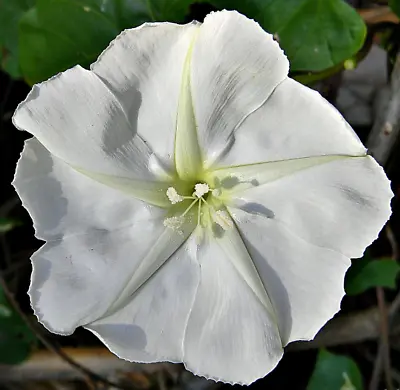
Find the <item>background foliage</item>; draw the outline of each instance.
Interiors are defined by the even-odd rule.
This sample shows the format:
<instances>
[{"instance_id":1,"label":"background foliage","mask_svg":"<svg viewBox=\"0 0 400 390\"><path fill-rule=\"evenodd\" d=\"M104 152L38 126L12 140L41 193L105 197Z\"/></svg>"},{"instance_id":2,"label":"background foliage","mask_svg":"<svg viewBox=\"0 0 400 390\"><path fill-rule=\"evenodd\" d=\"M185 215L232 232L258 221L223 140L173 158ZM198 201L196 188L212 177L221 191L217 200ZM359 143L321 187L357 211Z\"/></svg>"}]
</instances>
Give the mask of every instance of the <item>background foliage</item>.
<instances>
[{"instance_id":1,"label":"background foliage","mask_svg":"<svg viewBox=\"0 0 400 390\"><path fill-rule=\"evenodd\" d=\"M137 26L145 22L168 21L180 23L184 22L194 1L188 0L36 0L1 0L2 13L0 15L0 45L4 49L3 68L13 76L21 75L31 84L44 80L78 63L84 66L90 65L107 46L110 41L123 29ZM260 23L263 28L275 36L290 59L292 72L301 71L321 71L335 66L356 54L363 44L366 33L366 27L362 19L353 8L341 0L212 0L208 2L217 9L235 9Z\"/></svg>"}]
</instances>

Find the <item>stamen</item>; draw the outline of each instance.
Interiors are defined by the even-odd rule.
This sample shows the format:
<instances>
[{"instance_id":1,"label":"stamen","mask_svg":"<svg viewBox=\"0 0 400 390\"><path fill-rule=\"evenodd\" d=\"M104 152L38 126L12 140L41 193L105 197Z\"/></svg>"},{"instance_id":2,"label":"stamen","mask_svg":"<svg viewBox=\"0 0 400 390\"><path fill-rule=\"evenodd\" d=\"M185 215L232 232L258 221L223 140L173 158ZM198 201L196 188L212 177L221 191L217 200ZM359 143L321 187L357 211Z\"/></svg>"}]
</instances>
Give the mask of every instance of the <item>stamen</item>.
<instances>
[{"instance_id":1,"label":"stamen","mask_svg":"<svg viewBox=\"0 0 400 390\"><path fill-rule=\"evenodd\" d=\"M204 206L211 211L212 220L225 230L227 230L233 227L233 222L228 213L222 210L216 210L210 206L203 196L211 191L214 196L220 195L221 191L210 188L208 184L202 183L197 183L194 187L194 191L192 196L183 196L179 194L174 187L169 187L166 192L166 194L171 203L174 204L190 199L191 202L184 212L179 216L175 216L167 218L163 221L164 226L180 233L183 233L180 228L184 224L186 216L193 207L198 203L197 218L197 225L200 226L202 221L202 204L204 201Z\"/></svg>"},{"instance_id":2,"label":"stamen","mask_svg":"<svg viewBox=\"0 0 400 390\"><path fill-rule=\"evenodd\" d=\"M222 210L217 210L216 212L212 212L211 214L213 221L225 230L228 230L233 227L233 222L229 215L226 211Z\"/></svg>"},{"instance_id":3,"label":"stamen","mask_svg":"<svg viewBox=\"0 0 400 390\"><path fill-rule=\"evenodd\" d=\"M194 199L193 201L181 216L182 217L184 217L191 209L195 204L195 203L199 201L198 199Z\"/></svg>"},{"instance_id":4,"label":"stamen","mask_svg":"<svg viewBox=\"0 0 400 390\"><path fill-rule=\"evenodd\" d=\"M180 230L179 230L185 221L185 217L186 215L198 201L201 204L200 199L195 198L193 201L185 211L179 216L175 216L166 218L163 222L163 225L166 227L176 231L181 234L183 234L184 233Z\"/></svg>"},{"instance_id":5,"label":"stamen","mask_svg":"<svg viewBox=\"0 0 400 390\"><path fill-rule=\"evenodd\" d=\"M203 183L199 183L194 186L195 190L193 194L193 196L197 196L195 197L200 198L204 195L207 194L210 190L208 184Z\"/></svg>"},{"instance_id":6,"label":"stamen","mask_svg":"<svg viewBox=\"0 0 400 390\"><path fill-rule=\"evenodd\" d=\"M197 225L200 225L201 219L201 210L202 200L205 200L202 198L200 198L198 204L198 218Z\"/></svg>"},{"instance_id":7,"label":"stamen","mask_svg":"<svg viewBox=\"0 0 400 390\"><path fill-rule=\"evenodd\" d=\"M184 197L178 194L175 188L173 187L169 187L166 192L166 194L171 203L174 204L181 202L184 200Z\"/></svg>"}]
</instances>

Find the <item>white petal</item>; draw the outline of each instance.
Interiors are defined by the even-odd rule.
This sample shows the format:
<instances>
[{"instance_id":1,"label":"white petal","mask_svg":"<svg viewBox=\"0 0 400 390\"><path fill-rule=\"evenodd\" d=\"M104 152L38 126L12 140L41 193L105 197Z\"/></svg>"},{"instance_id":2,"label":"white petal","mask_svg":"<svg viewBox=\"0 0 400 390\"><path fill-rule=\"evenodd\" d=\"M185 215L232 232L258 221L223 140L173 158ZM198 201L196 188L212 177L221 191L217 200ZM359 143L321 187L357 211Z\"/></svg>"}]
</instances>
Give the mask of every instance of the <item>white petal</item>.
<instances>
[{"instance_id":1,"label":"white petal","mask_svg":"<svg viewBox=\"0 0 400 390\"><path fill-rule=\"evenodd\" d=\"M153 176L149 169L149 162L152 155L152 151L141 137L136 134L136 123L129 123L119 102L105 84L95 74L77 66L64 72L41 84L35 85L25 101L19 105L12 119L16 127L31 133L54 155L71 165L89 171L112 175L123 176L139 179L152 180Z\"/></svg>"},{"instance_id":2,"label":"white petal","mask_svg":"<svg viewBox=\"0 0 400 390\"><path fill-rule=\"evenodd\" d=\"M197 257L200 264L201 277L193 307L189 318L184 345L185 351L184 363L189 370L198 375L226 382L248 384L264 376L274 368L282 356L283 351L275 317L271 311L269 301L256 271L242 242L233 228L229 231L223 231L218 239L207 237L197 250Z\"/></svg>"},{"instance_id":3,"label":"white petal","mask_svg":"<svg viewBox=\"0 0 400 390\"><path fill-rule=\"evenodd\" d=\"M237 165L324 155L343 155L358 156L365 155L366 150L354 132L338 111L316 92L291 79L286 79L275 90L265 104L247 118L234 134L234 142L232 147L220 161L218 165L225 166Z\"/></svg>"},{"instance_id":4,"label":"white petal","mask_svg":"<svg viewBox=\"0 0 400 390\"><path fill-rule=\"evenodd\" d=\"M289 65L287 60L278 45L273 39L272 35L268 34L255 22L236 12L222 11L208 15L200 29L193 48L192 67L192 94L200 144L208 164L215 160L234 140L233 133L238 124L252 112L261 106L268 98L276 86L287 77Z\"/></svg>"},{"instance_id":5,"label":"white petal","mask_svg":"<svg viewBox=\"0 0 400 390\"><path fill-rule=\"evenodd\" d=\"M279 328L283 345L295 340L308 340L313 338L321 327L340 309L340 303L344 293L344 275L350 264L350 260L337 252L310 244L292 233L272 218L268 218L264 215L250 214L238 209L231 208L230 211L237 225L241 235L265 286L279 320Z\"/></svg>"},{"instance_id":6,"label":"white petal","mask_svg":"<svg viewBox=\"0 0 400 390\"><path fill-rule=\"evenodd\" d=\"M274 221L284 224L292 232L308 242L337 251L351 258L361 257L366 247L372 243L377 237L379 232L391 214L390 203L393 194L390 188L390 183L383 170L369 155L365 157L343 158L295 172L279 179L243 192L236 194L235 204L248 212L273 216ZM248 180L253 180L249 175Z\"/></svg>"},{"instance_id":7,"label":"white petal","mask_svg":"<svg viewBox=\"0 0 400 390\"><path fill-rule=\"evenodd\" d=\"M131 297L130 303L111 315L87 325L86 328L90 330L102 340L113 353L120 357L130 361L148 362L163 361L181 362L183 358L183 338L189 314L199 280L199 264L188 252L189 247L193 244L194 236L192 236L161 268L150 280Z\"/></svg>"},{"instance_id":8,"label":"white petal","mask_svg":"<svg viewBox=\"0 0 400 390\"><path fill-rule=\"evenodd\" d=\"M127 30L118 36L102 54L97 61L91 68L110 88L121 103L130 121L136 125L138 133L161 159L172 166L174 142L179 96L181 89L184 62L198 26L197 22L182 26L169 23L161 23L145 24L137 28Z\"/></svg>"},{"instance_id":9,"label":"white petal","mask_svg":"<svg viewBox=\"0 0 400 390\"><path fill-rule=\"evenodd\" d=\"M33 272L29 293L34 310L40 321L54 333L69 334L78 326L88 323L125 304L126 299L140 287L182 243L187 235L170 234L163 226L164 210L143 203L90 179L74 170L61 160L53 156L35 139L27 141L17 168L14 184L21 199L33 218L37 237L50 241L32 256Z\"/></svg>"}]
</instances>

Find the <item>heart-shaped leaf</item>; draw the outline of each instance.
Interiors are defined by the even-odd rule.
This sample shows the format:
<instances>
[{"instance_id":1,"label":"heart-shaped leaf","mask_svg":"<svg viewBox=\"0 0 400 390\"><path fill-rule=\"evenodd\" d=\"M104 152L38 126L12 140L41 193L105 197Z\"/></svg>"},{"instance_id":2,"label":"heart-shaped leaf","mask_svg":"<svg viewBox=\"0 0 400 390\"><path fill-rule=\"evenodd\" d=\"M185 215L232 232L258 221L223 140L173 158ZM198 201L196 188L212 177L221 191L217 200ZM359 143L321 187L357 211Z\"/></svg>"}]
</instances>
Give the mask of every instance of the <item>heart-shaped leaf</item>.
<instances>
[{"instance_id":1,"label":"heart-shaped leaf","mask_svg":"<svg viewBox=\"0 0 400 390\"><path fill-rule=\"evenodd\" d=\"M353 260L353 263L346 275L345 282L345 290L348 295L354 295L362 293L371 288L379 286L389 288L396 288L396 279L400 270L400 265L395 261L388 258L376 259L372 259L367 255L362 258Z\"/></svg>"},{"instance_id":2,"label":"heart-shaped leaf","mask_svg":"<svg viewBox=\"0 0 400 390\"><path fill-rule=\"evenodd\" d=\"M13 77L20 77L20 74L18 58L18 26L21 16L34 5L35 0L0 0L0 50L1 54L0 58L1 62L1 67Z\"/></svg>"},{"instance_id":3,"label":"heart-shaped leaf","mask_svg":"<svg viewBox=\"0 0 400 390\"><path fill-rule=\"evenodd\" d=\"M333 354L325 350L320 350L318 356L314 371L307 386L307 390L362 390L363 387L361 374L355 362L351 359L345 356Z\"/></svg>"},{"instance_id":4,"label":"heart-shaped leaf","mask_svg":"<svg viewBox=\"0 0 400 390\"><path fill-rule=\"evenodd\" d=\"M46 79L77 64L87 67L91 64L116 36L123 29L137 26L147 21L161 21L182 22L189 8L191 0L42 0L37 0L36 6L27 12L21 19L19 32L20 62L23 74L28 83L33 84Z\"/></svg>"},{"instance_id":5,"label":"heart-shaped leaf","mask_svg":"<svg viewBox=\"0 0 400 390\"><path fill-rule=\"evenodd\" d=\"M219 8L235 9L260 23L265 30L275 35L290 61L292 71L321 71L334 66L354 55L363 45L366 34L366 27L363 21L356 11L342 0L249 0L245 1L239 0L211 0L212 4Z\"/></svg>"}]
</instances>

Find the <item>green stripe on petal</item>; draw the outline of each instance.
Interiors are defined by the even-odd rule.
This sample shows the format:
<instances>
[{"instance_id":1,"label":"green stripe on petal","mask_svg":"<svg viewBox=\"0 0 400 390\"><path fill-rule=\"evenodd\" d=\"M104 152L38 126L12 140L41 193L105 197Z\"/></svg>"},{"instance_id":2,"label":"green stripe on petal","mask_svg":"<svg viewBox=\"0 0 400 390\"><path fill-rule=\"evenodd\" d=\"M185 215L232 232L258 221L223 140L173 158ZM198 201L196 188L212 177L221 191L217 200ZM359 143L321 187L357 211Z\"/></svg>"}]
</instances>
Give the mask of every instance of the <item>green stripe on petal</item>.
<instances>
[{"instance_id":1,"label":"green stripe on petal","mask_svg":"<svg viewBox=\"0 0 400 390\"><path fill-rule=\"evenodd\" d=\"M281 178L312 167L343 159L348 159L361 158L366 156L356 156L358 157L339 155L329 155L325 156L319 156L277 161L235 166L218 169L208 173L204 176L205 180L211 187L221 189L224 194L218 198L222 199L227 196L277 180Z\"/></svg>"},{"instance_id":2,"label":"green stripe on petal","mask_svg":"<svg viewBox=\"0 0 400 390\"><path fill-rule=\"evenodd\" d=\"M124 177L120 177L104 174L94 172L75 167L73 167L76 171L102 184L120 191L135 198L146 202L152 205L164 208L170 208L171 203L166 195L167 189L171 186L171 182L151 181L146 181L128 178Z\"/></svg>"},{"instance_id":3,"label":"green stripe on petal","mask_svg":"<svg viewBox=\"0 0 400 390\"><path fill-rule=\"evenodd\" d=\"M172 230L166 228L154 243L146 255L139 264L125 286L122 286L120 293L108 310L104 317L106 317L122 308L135 294L139 293L139 289L153 277L165 263L169 260L195 229L195 224L191 221L187 221L181 226L182 231L180 235Z\"/></svg>"},{"instance_id":4,"label":"green stripe on petal","mask_svg":"<svg viewBox=\"0 0 400 390\"><path fill-rule=\"evenodd\" d=\"M211 239L216 239L217 243L225 253L233 265L240 276L246 283L274 320L277 327L278 327L278 322L277 317L266 288L263 283L252 259L235 225L229 229L223 231L220 238L216 237L212 237Z\"/></svg>"},{"instance_id":5,"label":"green stripe on petal","mask_svg":"<svg viewBox=\"0 0 400 390\"><path fill-rule=\"evenodd\" d=\"M183 69L181 88L179 99L177 117L175 139L175 149L174 153L176 170L180 178L184 180L194 180L202 169L202 159L201 152L198 140L196 120L193 105L191 90L191 62L193 47L197 34L196 34L188 51L185 61Z\"/></svg>"}]
</instances>

